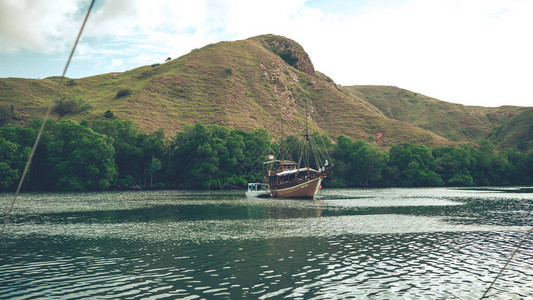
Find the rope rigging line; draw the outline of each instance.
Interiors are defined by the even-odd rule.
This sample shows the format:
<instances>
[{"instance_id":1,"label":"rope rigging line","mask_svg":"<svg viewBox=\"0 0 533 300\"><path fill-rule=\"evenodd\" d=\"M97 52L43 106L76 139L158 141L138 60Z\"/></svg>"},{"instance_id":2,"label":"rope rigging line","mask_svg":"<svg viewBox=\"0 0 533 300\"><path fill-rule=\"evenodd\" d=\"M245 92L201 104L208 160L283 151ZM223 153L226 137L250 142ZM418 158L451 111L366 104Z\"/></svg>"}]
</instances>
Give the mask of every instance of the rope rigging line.
<instances>
[{"instance_id":1,"label":"rope rigging line","mask_svg":"<svg viewBox=\"0 0 533 300\"><path fill-rule=\"evenodd\" d=\"M320 157L320 158L325 160L329 159L329 158L325 156L316 142L316 140L312 138L311 140L312 146L313 144L313 149L315 153L315 156ZM320 167L324 167L325 169L325 164L322 164L321 160L320 163Z\"/></svg>"},{"instance_id":2,"label":"rope rigging line","mask_svg":"<svg viewBox=\"0 0 533 300\"><path fill-rule=\"evenodd\" d=\"M325 158L329 159L330 163L331 161L331 157L329 153L328 149L324 141L324 139L322 136L320 139L325 150L327 157Z\"/></svg>"},{"instance_id":3,"label":"rope rigging line","mask_svg":"<svg viewBox=\"0 0 533 300\"><path fill-rule=\"evenodd\" d=\"M302 160L305 147L304 144L301 144L301 149L298 162L297 169L298 170L300 169L301 165L301 160ZM299 171L296 172L299 173Z\"/></svg>"},{"instance_id":4,"label":"rope rigging line","mask_svg":"<svg viewBox=\"0 0 533 300\"><path fill-rule=\"evenodd\" d=\"M529 236L533 230L533 228L532 226L522 239L512 254L507 261L498 274L494 279L483 295L480 299L484 299L489 291L492 287L496 281L500 276L506 268L524 242Z\"/></svg>"},{"instance_id":5,"label":"rope rigging line","mask_svg":"<svg viewBox=\"0 0 533 300\"><path fill-rule=\"evenodd\" d=\"M297 145L295 145L293 144L292 146L287 144L285 147L285 155L286 155L288 160L293 161L294 161L293 156L292 158L291 152L296 150Z\"/></svg>"},{"instance_id":6,"label":"rope rigging line","mask_svg":"<svg viewBox=\"0 0 533 300\"><path fill-rule=\"evenodd\" d=\"M63 72L57 85L54 91L52 98L50 102L43 121L38 133L34 144L27 161L12 201L0 232L0 240L3 236L3 234L9 222L10 217L12 213L14 205L18 197L20 190L28 171L33 157L45 127L46 123L56 99L63 82L66 72L68 69L69 65L79 41L82 33L94 4L96 0L92 0L90 4L80 29L65 66Z\"/></svg>"},{"instance_id":7,"label":"rope rigging line","mask_svg":"<svg viewBox=\"0 0 533 300\"><path fill-rule=\"evenodd\" d=\"M313 155L315 161L316 169L319 170L323 167L319 161L318 156L316 149L316 142L315 144L312 138L310 138L310 144Z\"/></svg>"}]
</instances>

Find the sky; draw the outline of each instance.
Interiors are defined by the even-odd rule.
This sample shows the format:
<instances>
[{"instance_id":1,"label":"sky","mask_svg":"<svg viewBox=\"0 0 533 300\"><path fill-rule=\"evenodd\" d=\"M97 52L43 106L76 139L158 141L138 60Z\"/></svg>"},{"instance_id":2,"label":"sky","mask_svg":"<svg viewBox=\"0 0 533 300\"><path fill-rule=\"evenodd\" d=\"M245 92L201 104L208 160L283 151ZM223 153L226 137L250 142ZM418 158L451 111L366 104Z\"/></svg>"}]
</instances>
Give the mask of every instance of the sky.
<instances>
[{"instance_id":1,"label":"sky","mask_svg":"<svg viewBox=\"0 0 533 300\"><path fill-rule=\"evenodd\" d=\"M66 76L76 78L129 70L140 66L163 62L168 57L175 58L212 43L245 39L253 36L270 33L287 37L301 44L309 55L316 69L330 77L339 85L392 85L449 102L493 107L505 105L533 106L533 0L251 0L97 0ZM44 78L61 74L89 4L91 0L0 0L0 77Z\"/></svg>"}]
</instances>

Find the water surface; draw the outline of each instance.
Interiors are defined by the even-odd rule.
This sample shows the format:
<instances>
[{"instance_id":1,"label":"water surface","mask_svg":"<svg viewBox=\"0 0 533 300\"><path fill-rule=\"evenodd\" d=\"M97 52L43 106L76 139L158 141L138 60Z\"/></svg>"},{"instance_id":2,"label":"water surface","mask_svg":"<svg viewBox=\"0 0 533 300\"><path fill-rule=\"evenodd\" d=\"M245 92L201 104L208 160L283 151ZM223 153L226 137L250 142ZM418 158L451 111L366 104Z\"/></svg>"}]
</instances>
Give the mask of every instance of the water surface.
<instances>
[{"instance_id":1,"label":"water surface","mask_svg":"<svg viewBox=\"0 0 533 300\"><path fill-rule=\"evenodd\" d=\"M533 198L531 190L509 189L487 189L473 190L440 188L436 189L324 189L318 200L247 199L242 191L167 191L23 194L17 201L10 224L0 244L0 299L59 298L64 299L77 298L299 298L303 299L360 298L388 299L393 298L444 298L479 299L531 226L533 218L530 214ZM529 237L489 293L492 298L519 299L533 297L533 238ZM2 194L0 198L0 211L4 217L12 195Z\"/></svg>"}]
</instances>

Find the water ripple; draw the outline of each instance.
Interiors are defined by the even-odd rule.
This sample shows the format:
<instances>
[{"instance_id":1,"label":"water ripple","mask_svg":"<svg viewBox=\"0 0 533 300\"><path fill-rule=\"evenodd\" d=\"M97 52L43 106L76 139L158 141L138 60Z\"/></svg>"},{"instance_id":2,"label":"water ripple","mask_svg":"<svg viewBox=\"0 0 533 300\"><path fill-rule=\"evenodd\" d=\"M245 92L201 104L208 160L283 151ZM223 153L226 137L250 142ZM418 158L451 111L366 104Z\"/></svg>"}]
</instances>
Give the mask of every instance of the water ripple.
<instances>
[{"instance_id":1,"label":"water ripple","mask_svg":"<svg viewBox=\"0 0 533 300\"><path fill-rule=\"evenodd\" d=\"M322 201L251 201L224 191L207 200L208 194L188 192L86 194L53 195L50 199L41 195L27 195L16 209L16 216L0 245L0 299L56 298L61 299L127 298L132 299L258 298L263 299L295 298L306 299L405 299L479 299L524 236L532 221L529 211L533 200L530 193L436 189L387 189L383 190L333 190L323 193ZM494 299L525 299L533 297L533 269L530 264L533 253L533 238L529 237L489 293ZM156 208L164 207L168 209L205 211L206 217L200 214L190 217ZM110 195L118 196L114 203L108 199ZM149 215L136 216L137 212Z\"/></svg>"}]
</instances>

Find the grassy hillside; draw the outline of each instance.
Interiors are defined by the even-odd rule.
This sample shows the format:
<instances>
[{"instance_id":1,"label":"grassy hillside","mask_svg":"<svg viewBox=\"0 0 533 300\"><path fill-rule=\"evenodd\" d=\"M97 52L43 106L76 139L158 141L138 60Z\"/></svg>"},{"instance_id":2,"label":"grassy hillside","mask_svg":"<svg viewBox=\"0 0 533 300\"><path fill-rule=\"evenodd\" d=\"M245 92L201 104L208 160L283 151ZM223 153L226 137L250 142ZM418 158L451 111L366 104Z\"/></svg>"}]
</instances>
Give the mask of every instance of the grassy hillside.
<instances>
[{"instance_id":1,"label":"grassy hillside","mask_svg":"<svg viewBox=\"0 0 533 300\"><path fill-rule=\"evenodd\" d=\"M360 97L373 105L389 118L404 121L433 132L452 141L468 141L477 143L488 136L495 126L503 124L515 115L520 113L520 107L503 107L493 108L470 106L445 102L410 91L391 86L349 86L341 88L347 93L355 97Z\"/></svg>"},{"instance_id":2,"label":"grassy hillside","mask_svg":"<svg viewBox=\"0 0 533 300\"><path fill-rule=\"evenodd\" d=\"M376 143L384 147L404 142L419 143L435 146L461 141L477 141L487 135L495 125L516 113L513 107L504 111L454 105L396 88L388 87L340 87L324 74L317 72L304 49L294 41L280 36L265 35L238 41L212 44L165 63L141 67L121 73L112 73L78 79L65 79L53 113L54 119L67 118L79 121L102 119L109 109L117 119L130 119L139 127L149 133L161 128L171 137L186 125L195 123L216 124L247 130L265 128L275 136L279 134L280 121L282 114L286 123L285 130L290 134L301 133L305 122L305 107L308 102L311 131L317 130L334 138L341 135ZM7 78L0 80L0 109L9 116L7 122L22 123L43 115L59 78L49 78L40 80ZM458 122L451 124L447 121L451 116ZM122 90L124 96L117 97L117 93Z\"/></svg>"},{"instance_id":3,"label":"grassy hillside","mask_svg":"<svg viewBox=\"0 0 533 300\"><path fill-rule=\"evenodd\" d=\"M520 113L514 116L507 122L501 126L496 127L490 137L490 140L499 148L512 148L524 151L529 151L533 150L533 108L523 108Z\"/></svg>"}]
</instances>

